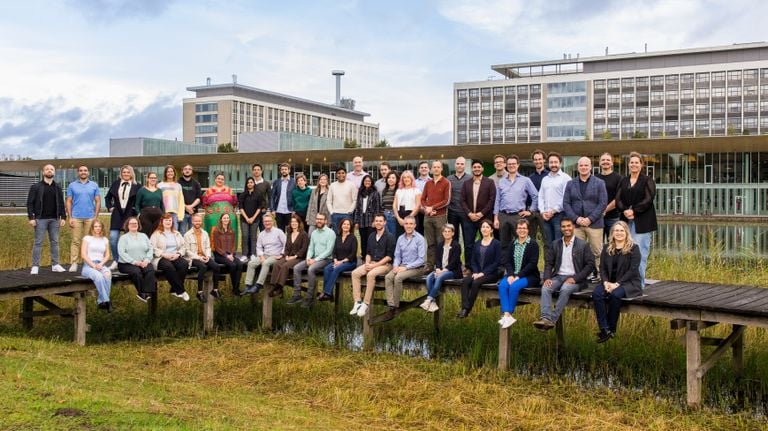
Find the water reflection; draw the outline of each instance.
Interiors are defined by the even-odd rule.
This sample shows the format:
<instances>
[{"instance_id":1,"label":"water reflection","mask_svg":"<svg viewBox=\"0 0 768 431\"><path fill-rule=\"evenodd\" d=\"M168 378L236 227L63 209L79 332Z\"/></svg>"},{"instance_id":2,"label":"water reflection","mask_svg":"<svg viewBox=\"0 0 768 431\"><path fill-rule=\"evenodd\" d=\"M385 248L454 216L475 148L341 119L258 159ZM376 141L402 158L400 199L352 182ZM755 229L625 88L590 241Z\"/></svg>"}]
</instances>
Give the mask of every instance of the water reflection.
<instances>
[{"instance_id":1,"label":"water reflection","mask_svg":"<svg viewBox=\"0 0 768 431\"><path fill-rule=\"evenodd\" d=\"M660 222L658 231L654 235L653 250L671 254L685 254L692 253L704 256L709 256L716 252L724 257L768 257L768 225L742 224L697 224L674 222Z\"/></svg>"}]
</instances>

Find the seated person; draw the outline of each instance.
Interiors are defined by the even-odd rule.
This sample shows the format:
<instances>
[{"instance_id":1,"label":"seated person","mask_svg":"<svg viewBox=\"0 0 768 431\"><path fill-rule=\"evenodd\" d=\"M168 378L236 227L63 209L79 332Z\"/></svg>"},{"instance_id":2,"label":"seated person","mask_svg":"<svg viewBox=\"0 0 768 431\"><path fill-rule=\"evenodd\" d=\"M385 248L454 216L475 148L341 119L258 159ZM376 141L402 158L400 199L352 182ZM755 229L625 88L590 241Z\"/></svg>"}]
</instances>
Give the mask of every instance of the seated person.
<instances>
[{"instance_id":1,"label":"seated person","mask_svg":"<svg viewBox=\"0 0 768 431\"><path fill-rule=\"evenodd\" d=\"M462 278L461 247L458 240L454 240L455 228L453 224L448 223L442 228L443 241L439 242L436 249L436 261L435 270L428 275L426 279L426 285L428 293L427 299L419 306L426 311L431 312L436 312L439 308L435 301L440 293L440 289L444 280Z\"/></svg>"},{"instance_id":2,"label":"seated person","mask_svg":"<svg viewBox=\"0 0 768 431\"><path fill-rule=\"evenodd\" d=\"M319 301L330 301L334 300L333 291L338 276L343 272L355 269L357 265L358 255L357 256L358 244L357 240L352 230L352 223L350 219L343 219L339 231L340 232L336 239L332 255L333 260L324 267L323 292L318 298Z\"/></svg>"},{"instance_id":3,"label":"seated person","mask_svg":"<svg viewBox=\"0 0 768 431\"><path fill-rule=\"evenodd\" d=\"M271 283L273 287L270 296L275 297L282 296L284 286L290 273L297 264L306 259L306 255L309 243L309 237L305 231L304 225L299 214L292 214L286 231L286 238L285 247L283 251L283 256L272 265Z\"/></svg>"},{"instance_id":4,"label":"seated person","mask_svg":"<svg viewBox=\"0 0 768 431\"><path fill-rule=\"evenodd\" d=\"M125 234L120 237L118 241L118 270L123 273L128 274L137 290L137 296L141 301L146 303L150 298L152 294L156 292L157 286L154 267L150 264L153 258L153 251L148 237L140 231L141 225L137 217L133 216L126 219L124 226Z\"/></svg>"},{"instance_id":5,"label":"seated person","mask_svg":"<svg viewBox=\"0 0 768 431\"><path fill-rule=\"evenodd\" d=\"M97 307L109 313L113 311L110 299L110 295L112 278L110 267L104 265L111 257L109 243L108 239L104 235L104 226L100 219L94 219L89 234L83 237L81 248L81 257L83 261L82 275L93 280L98 293L97 303Z\"/></svg>"},{"instance_id":6,"label":"seated person","mask_svg":"<svg viewBox=\"0 0 768 431\"><path fill-rule=\"evenodd\" d=\"M175 229L176 224L172 215L166 212L161 218L156 229L150 238L150 242L152 246L154 255L152 263L156 270L161 270L171 287L171 294L176 297L188 302L189 296L185 290L184 284L187 271L189 267L189 263L184 257L186 254L186 246L183 238L179 232Z\"/></svg>"},{"instance_id":7,"label":"seated person","mask_svg":"<svg viewBox=\"0 0 768 431\"><path fill-rule=\"evenodd\" d=\"M391 263L395 252L396 240L395 235L385 230L386 220L384 214L376 214L373 223L375 230L369 237L365 254L365 262L353 271L351 276L353 292L354 305L349 314L361 317L365 316L369 309L373 296L376 277L390 272L392 268ZM361 280L362 276L366 276L366 288L363 299L361 292Z\"/></svg>"},{"instance_id":8,"label":"seated person","mask_svg":"<svg viewBox=\"0 0 768 431\"><path fill-rule=\"evenodd\" d=\"M203 215L199 213L195 213L191 215L192 229L188 230L184 236L184 240L186 244L186 257L190 262L190 266L197 268L197 285L198 287L196 296L199 301L205 303L209 293L215 298L219 298L218 286L220 270L219 266L212 257L211 242L208 234L203 228ZM211 292L204 292L204 281L205 275L209 270L212 274L213 288Z\"/></svg>"},{"instance_id":9,"label":"seated person","mask_svg":"<svg viewBox=\"0 0 768 431\"><path fill-rule=\"evenodd\" d=\"M529 222L524 219L519 219L516 224L517 239L508 246L508 255L506 259L505 274L498 285L502 316L499 322L502 328L507 328L515 323L516 319L512 315L515 309L520 290L527 287L538 287L540 283L540 274L538 268L539 248L538 243L529 236Z\"/></svg>"},{"instance_id":10,"label":"seated person","mask_svg":"<svg viewBox=\"0 0 768 431\"><path fill-rule=\"evenodd\" d=\"M302 308L308 308L312 306L315 300L316 280L317 273L323 271L325 267L331 260L331 256L336 240L336 235L333 230L326 225L327 220L326 215L322 213L317 213L315 221L315 227L310 238L307 254L307 259L300 262L294 267L293 272L294 291L293 295L287 304L292 305L302 302L301 288L302 276L302 272L307 271L307 295L302 304Z\"/></svg>"},{"instance_id":11,"label":"seated person","mask_svg":"<svg viewBox=\"0 0 768 431\"><path fill-rule=\"evenodd\" d=\"M390 320L395 317L396 310L398 309L403 288L403 281L409 278L418 276L423 274L426 257L426 242L423 236L416 231L416 219L412 216L406 216L404 220L404 225L405 233L400 236L397 241L394 254L394 261L392 270L385 277L385 287L387 302L389 309L383 321Z\"/></svg>"},{"instance_id":12,"label":"seated person","mask_svg":"<svg viewBox=\"0 0 768 431\"><path fill-rule=\"evenodd\" d=\"M498 269L501 257L501 248L499 240L495 239L492 222L485 218L480 225L481 238L473 245L472 257L470 265L471 274L463 278L461 289L461 309L457 315L457 318L466 318L473 307L479 292L480 287L484 284L497 282L499 278Z\"/></svg>"},{"instance_id":13,"label":"seated person","mask_svg":"<svg viewBox=\"0 0 768 431\"><path fill-rule=\"evenodd\" d=\"M240 280L243 269L243 262L239 259L235 257L237 242L237 236L233 227L230 214L224 212L219 219L216 224L212 229L211 235L213 246L213 255L216 263L226 266L229 273L232 286L232 292L234 296L240 296ZM217 292L212 294L216 299Z\"/></svg>"},{"instance_id":14,"label":"seated person","mask_svg":"<svg viewBox=\"0 0 768 431\"><path fill-rule=\"evenodd\" d=\"M263 215L262 221L264 228L258 236L256 247L256 255L251 257L247 265L247 269L245 281L245 290L243 295L254 294L264 287L271 266L283 257L286 241L286 237L283 231L275 226L274 216L270 213ZM256 269L261 267L258 278L254 285L254 280L256 273Z\"/></svg>"}]
</instances>

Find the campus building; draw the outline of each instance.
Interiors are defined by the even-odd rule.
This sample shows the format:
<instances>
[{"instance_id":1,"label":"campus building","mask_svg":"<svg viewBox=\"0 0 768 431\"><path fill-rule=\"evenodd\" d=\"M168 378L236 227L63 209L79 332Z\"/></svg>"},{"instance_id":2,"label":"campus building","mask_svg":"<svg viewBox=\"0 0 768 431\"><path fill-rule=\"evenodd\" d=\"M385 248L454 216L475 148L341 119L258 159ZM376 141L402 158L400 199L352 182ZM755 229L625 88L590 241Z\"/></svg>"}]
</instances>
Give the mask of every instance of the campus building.
<instances>
[{"instance_id":1,"label":"campus building","mask_svg":"<svg viewBox=\"0 0 768 431\"><path fill-rule=\"evenodd\" d=\"M183 100L183 141L216 146L230 142L234 148L239 148L242 133L283 132L307 136L301 140L305 146L312 137L317 137L318 148L327 148L328 140L355 141L361 148L370 148L379 141L379 124L364 121L370 114L355 110L353 103L326 104L235 83L210 85L210 81L207 85L188 87L187 90L195 93L195 97Z\"/></svg>"}]
</instances>

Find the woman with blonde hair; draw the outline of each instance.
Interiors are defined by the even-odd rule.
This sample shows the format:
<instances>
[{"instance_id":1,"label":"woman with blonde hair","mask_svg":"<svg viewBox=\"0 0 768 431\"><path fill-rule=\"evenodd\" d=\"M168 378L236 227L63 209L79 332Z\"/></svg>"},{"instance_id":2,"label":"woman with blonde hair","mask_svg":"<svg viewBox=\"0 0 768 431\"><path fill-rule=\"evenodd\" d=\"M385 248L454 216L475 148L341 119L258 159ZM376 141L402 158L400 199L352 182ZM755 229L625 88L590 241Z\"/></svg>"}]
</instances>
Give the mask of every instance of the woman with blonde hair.
<instances>
[{"instance_id":1,"label":"woman with blonde hair","mask_svg":"<svg viewBox=\"0 0 768 431\"><path fill-rule=\"evenodd\" d=\"M410 170L405 170L400 177L400 183L394 197L393 205L394 215L397 223L396 228L396 236L398 237L404 233L404 221L405 217L410 216L416 217L419 213L421 198L421 191L416 187L414 175Z\"/></svg>"},{"instance_id":2,"label":"woman with blonde hair","mask_svg":"<svg viewBox=\"0 0 768 431\"><path fill-rule=\"evenodd\" d=\"M141 187L135 180L135 173L133 167L129 165L123 165L120 169L120 178L116 179L111 185L105 197L105 204L108 211L111 215L110 220L109 240L111 248L113 263L109 268L113 271L117 269L117 245L124 222L128 217L138 215L135 208L136 195Z\"/></svg>"},{"instance_id":3,"label":"woman with blonde hair","mask_svg":"<svg viewBox=\"0 0 768 431\"><path fill-rule=\"evenodd\" d=\"M595 312L600 332L597 337L597 342L602 343L614 337L616 332L622 299L636 297L642 295L642 283L639 268L641 260L640 247L633 241L629 227L626 222L620 221L612 226L609 239L602 251L600 261L600 271L601 283L597 285L592 294Z\"/></svg>"},{"instance_id":4,"label":"woman with blonde hair","mask_svg":"<svg viewBox=\"0 0 768 431\"><path fill-rule=\"evenodd\" d=\"M104 225L102 221L97 218L92 223L89 234L83 238L81 248L81 255L83 262L82 275L94 281L98 294L97 303L97 307L104 310L109 313L113 310L110 299L111 283L111 279L112 275L110 269L104 263L111 259L111 254L108 240L104 233Z\"/></svg>"}]
</instances>

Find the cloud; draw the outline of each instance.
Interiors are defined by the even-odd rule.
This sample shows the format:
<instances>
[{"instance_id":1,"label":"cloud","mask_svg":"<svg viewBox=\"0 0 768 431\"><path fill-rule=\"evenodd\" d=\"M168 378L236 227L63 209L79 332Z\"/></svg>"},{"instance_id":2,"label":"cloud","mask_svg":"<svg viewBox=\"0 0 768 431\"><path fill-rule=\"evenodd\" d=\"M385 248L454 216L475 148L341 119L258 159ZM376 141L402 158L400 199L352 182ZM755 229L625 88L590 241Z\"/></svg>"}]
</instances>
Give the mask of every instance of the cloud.
<instances>
[{"instance_id":1,"label":"cloud","mask_svg":"<svg viewBox=\"0 0 768 431\"><path fill-rule=\"evenodd\" d=\"M174 0L68 0L69 5L82 13L87 20L96 24L105 24L124 19L141 18L151 18L159 16L164 12L173 4Z\"/></svg>"},{"instance_id":2,"label":"cloud","mask_svg":"<svg viewBox=\"0 0 768 431\"><path fill-rule=\"evenodd\" d=\"M389 133L386 138L392 147L436 146L452 144L452 132L440 132L434 131L428 128L422 128L416 130L394 131Z\"/></svg>"}]
</instances>

